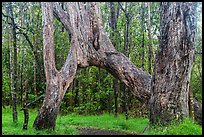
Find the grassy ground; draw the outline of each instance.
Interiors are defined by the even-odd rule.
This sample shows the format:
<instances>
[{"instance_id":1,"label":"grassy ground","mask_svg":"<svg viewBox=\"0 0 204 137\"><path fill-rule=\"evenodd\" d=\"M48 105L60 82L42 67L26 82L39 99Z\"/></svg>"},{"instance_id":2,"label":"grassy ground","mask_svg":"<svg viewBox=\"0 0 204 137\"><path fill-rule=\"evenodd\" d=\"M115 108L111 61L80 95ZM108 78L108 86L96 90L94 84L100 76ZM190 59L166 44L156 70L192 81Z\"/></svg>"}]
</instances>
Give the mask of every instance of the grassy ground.
<instances>
[{"instance_id":1,"label":"grassy ground","mask_svg":"<svg viewBox=\"0 0 204 137\"><path fill-rule=\"evenodd\" d=\"M123 131L128 133L145 134L149 135L156 134L167 134L172 135L170 134L177 135L177 134L184 135L193 135L191 134L201 135L202 133L202 127L199 125L195 124L192 120L188 119L184 120L185 121L179 124L180 125L172 124L167 127L157 127L153 129L148 130L143 133L142 133L145 128L148 124L148 119L144 118L137 118L125 120L124 116L120 114L117 118L110 114L96 115L83 116L81 115L71 114L64 116L58 116L57 119L56 126L56 130L54 131L37 131L32 128L33 122L37 115L37 111L33 110L29 110L29 119L28 130L22 130L22 127L24 118L23 113L22 111L18 111L18 122L17 124L13 124L12 119L12 111L8 107L5 109L2 108L2 130L3 134L10 134L15 135L19 134L30 135L34 135L38 134L43 135L53 135L59 134L63 135L65 134L74 135L79 134L79 131L75 128L78 127L84 126L88 127L92 127L102 129L112 130Z\"/></svg>"}]
</instances>

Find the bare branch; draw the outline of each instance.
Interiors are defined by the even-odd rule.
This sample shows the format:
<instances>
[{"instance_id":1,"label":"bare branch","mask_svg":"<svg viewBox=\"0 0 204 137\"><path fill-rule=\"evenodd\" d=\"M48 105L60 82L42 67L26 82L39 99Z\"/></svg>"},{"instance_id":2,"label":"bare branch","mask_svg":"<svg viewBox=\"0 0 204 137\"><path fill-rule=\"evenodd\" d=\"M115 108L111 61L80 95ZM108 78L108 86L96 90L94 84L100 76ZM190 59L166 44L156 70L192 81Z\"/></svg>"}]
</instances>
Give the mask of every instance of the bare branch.
<instances>
[{"instance_id":1,"label":"bare branch","mask_svg":"<svg viewBox=\"0 0 204 137\"><path fill-rule=\"evenodd\" d=\"M60 21L66 30L70 33L70 31L73 29L69 26L72 25L70 23L69 14L65 12L62 8L58 3L59 2L55 2L54 4L53 2L53 13L56 18Z\"/></svg>"}]
</instances>

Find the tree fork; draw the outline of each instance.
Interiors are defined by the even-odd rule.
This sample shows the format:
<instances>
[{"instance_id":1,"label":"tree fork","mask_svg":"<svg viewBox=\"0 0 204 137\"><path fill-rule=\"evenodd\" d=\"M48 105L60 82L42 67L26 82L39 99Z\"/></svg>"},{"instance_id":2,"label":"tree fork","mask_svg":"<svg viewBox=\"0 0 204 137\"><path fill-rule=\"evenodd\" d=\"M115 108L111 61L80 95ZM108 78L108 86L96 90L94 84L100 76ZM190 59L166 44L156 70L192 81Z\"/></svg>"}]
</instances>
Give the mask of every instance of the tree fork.
<instances>
[{"instance_id":1,"label":"tree fork","mask_svg":"<svg viewBox=\"0 0 204 137\"><path fill-rule=\"evenodd\" d=\"M67 60L63 67L62 67L60 71L57 71L55 66L54 49L54 33L53 18L53 14L52 3L42 3L42 11L43 17L42 15L43 33L43 46L44 44L43 53L44 64L46 79L46 91L45 96L42 107L41 108L35 120L33 125L35 129L39 130L46 129L55 129L56 120L60 105L62 99L63 99L65 91L73 80L74 77L76 72L77 67L76 58L76 48L74 39L72 39L70 51L68 55Z\"/></svg>"}]
</instances>

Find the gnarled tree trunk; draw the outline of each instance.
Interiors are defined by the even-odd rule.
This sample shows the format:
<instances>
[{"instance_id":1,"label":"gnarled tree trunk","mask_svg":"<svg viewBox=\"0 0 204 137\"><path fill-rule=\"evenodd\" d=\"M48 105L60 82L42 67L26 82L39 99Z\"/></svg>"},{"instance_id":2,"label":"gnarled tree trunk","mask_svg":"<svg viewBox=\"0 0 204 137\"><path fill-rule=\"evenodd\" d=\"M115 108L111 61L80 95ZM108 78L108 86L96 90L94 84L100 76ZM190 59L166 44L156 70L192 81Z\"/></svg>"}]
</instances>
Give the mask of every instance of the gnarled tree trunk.
<instances>
[{"instance_id":1,"label":"gnarled tree trunk","mask_svg":"<svg viewBox=\"0 0 204 137\"><path fill-rule=\"evenodd\" d=\"M58 3L42 3L43 23L43 41L44 47L43 51L44 57L44 63L46 78L46 95L43 104L37 117L34 123L34 127L37 129L54 129L58 111L59 111L60 104L68 87L73 80L76 73L77 68L84 68L90 66L96 66L105 69L118 79L123 82L138 99L144 103L148 103L150 98L150 90L151 76L135 66L124 54L117 52L107 36L102 26L100 11L99 7L99 3L89 2L70 2L68 3L64 3L64 7L68 10L63 10ZM63 25L69 33L71 37L71 44L69 53L66 61L64 65L59 72L55 69L53 32L54 34L53 25L53 14Z\"/></svg>"},{"instance_id":2,"label":"gnarled tree trunk","mask_svg":"<svg viewBox=\"0 0 204 137\"><path fill-rule=\"evenodd\" d=\"M152 84L150 106L150 120L151 124L159 123L166 124L170 121L174 119L179 120L185 116L189 117L189 107L188 105L189 87L191 73L194 54L195 36L195 10L192 3L186 2L162 2L161 5L160 39L159 50L156 58L154 72L152 80Z\"/></svg>"},{"instance_id":3,"label":"gnarled tree trunk","mask_svg":"<svg viewBox=\"0 0 204 137\"><path fill-rule=\"evenodd\" d=\"M80 2L74 3L75 2L65 3L67 10L68 11L64 11L58 3L42 3L43 23L43 41L44 47L43 51L44 57L44 63L46 78L46 95L43 104L37 117L34 123L34 127L37 129L54 129L57 115L60 105L60 103L63 98L65 92L69 85L72 81L75 75L77 67L97 66L105 69L126 84L141 101L146 102L150 98L149 93L150 82L151 78L150 75L142 71L133 64L126 56L121 53L117 52L106 35L102 25L100 11L99 7L99 3L95 3L91 2L87 3ZM71 35L71 47L66 61L64 65L60 71L57 71L55 67L54 52L53 33L53 8L54 10L54 15L63 23L64 27L68 30Z\"/></svg>"}]
</instances>

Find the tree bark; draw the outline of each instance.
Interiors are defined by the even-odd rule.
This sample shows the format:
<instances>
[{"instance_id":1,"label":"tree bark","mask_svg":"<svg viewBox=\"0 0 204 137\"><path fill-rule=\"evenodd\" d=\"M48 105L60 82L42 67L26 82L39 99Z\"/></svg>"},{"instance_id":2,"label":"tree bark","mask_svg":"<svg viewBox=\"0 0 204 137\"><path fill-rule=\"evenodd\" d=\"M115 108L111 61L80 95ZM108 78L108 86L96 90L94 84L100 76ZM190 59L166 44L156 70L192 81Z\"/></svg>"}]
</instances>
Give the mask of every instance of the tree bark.
<instances>
[{"instance_id":1,"label":"tree bark","mask_svg":"<svg viewBox=\"0 0 204 137\"><path fill-rule=\"evenodd\" d=\"M66 62L60 71L57 71L55 66L54 45L54 35L53 16L53 12L52 3L42 3L42 12L43 16L42 20L43 26L43 46L44 44L43 52L44 64L46 79L46 93L45 98L43 102L43 104L34 122L34 127L39 130L42 129L54 129L55 127L56 122L57 114L58 113L61 101L68 87L73 80L74 76L76 72L77 65L76 56L76 48L75 39L72 39L72 45L68 56Z\"/></svg>"},{"instance_id":2,"label":"tree bark","mask_svg":"<svg viewBox=\"0 0 204 137\"><path fill-rule=\"evenodd\" d=\"M193 60L194 55L195 35L195 13L193 9L193 4L186 2L187 3L171 2L161 2L161 7L160 38L159 50L157 54L155 63L154 72L152 80L151 94L150 107L150 120L151 124L160 123L164 125L169 123L168 122L175 119L178 120L182 119L185 116L189 116L188 98L189 92L189 86Z\"/></svg>"},{"instance_id":3,"label":"tree bark","mask_svg":"<svg viewBox=\"0 0 204 137\"><path fill-rule=\"evenodd\" d=\"M193 99L193 103L194 113L195 120L200 124L202 124L202 119L203 121L202 116L202 103L197 101L196 99Z\"/></svg>"}]
</instances>

